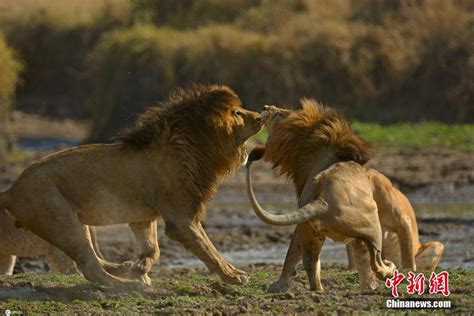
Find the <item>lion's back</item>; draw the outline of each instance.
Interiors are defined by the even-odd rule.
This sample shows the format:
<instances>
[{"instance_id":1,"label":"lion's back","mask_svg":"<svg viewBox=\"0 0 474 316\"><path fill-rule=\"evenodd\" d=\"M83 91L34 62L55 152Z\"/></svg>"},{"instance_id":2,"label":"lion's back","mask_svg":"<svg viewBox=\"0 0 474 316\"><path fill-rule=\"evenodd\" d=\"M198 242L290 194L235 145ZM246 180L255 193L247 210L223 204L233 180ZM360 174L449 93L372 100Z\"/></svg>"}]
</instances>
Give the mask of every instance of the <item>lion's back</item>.
<instances>
[{"instance_id":1,"label":"lion's back","mask_svg":"<svg viewBox=\"0 0 474 316\"><path fill-rule=\"evenodd\" d=\"M339 162L332 165L320 174L317 178L318 186L321 196L330 204L337 208L347 207L349 206L354 208L371 206L369 207L376 207L373 197L371 184L363 166L356 162L352 161L348 161L344 162Z\"/></svg>"}]
</instances>

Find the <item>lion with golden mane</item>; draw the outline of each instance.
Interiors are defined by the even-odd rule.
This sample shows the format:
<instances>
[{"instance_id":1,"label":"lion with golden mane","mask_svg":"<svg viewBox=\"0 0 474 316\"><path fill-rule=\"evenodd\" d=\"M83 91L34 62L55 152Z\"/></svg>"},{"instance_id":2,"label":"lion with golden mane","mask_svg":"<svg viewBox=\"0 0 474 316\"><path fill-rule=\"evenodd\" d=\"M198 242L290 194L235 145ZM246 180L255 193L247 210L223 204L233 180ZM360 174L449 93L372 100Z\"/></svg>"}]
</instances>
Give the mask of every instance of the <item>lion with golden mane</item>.
<instances>
[{"instance_id":1,"label":"lion with golden mane","mask_svg":"<svg viewBox=\"0 0 474 316\"><path fill-rule=\"evenodd\" d=\"M208 200L215 191L218 180L241 164L245 157L244 142L263 127L259 113L244 110L238 97L229 87L216 85L198 85L183 89L179 89L157 107L150 108L139 117L135 126L121 135L116 143L84 145L50 155L37 162L24 171L9 190L0 194L0 208L8 211L15 221L60 249L73 259L88 280L107 286L132 286L142 284L131 278L136 278L149 285L147 273L159 258L159 251L156 228L156 218L162 217L166 225L166 235L180 243L206 264L211 271L216 273L227 283L244 283L247 278L246 273L235 268L222 257L208 238L201 223L204 216ZM141 249L140 259L133 263L114 264L98 258L93 249L86 225L99 226L128 223Z\"/></svg>"},{"instance_id":2,"label":"lion with golden mane","mask_svg":"<svg viewBox=\"0 0 474 316\"><path fill-rule=\"evenodd\" d=\"M247 165L247 189L249 198L255 212L263 221L275 225L288 225L297 224L285 261L282 273L278 281L270 286L269 292L287 291L296 266L301 259L309 280L310 290L323 291L320 279L320 252L326 237L341 242L353 242L356 248L356 263L359 273L360 286L364 289L374 289L373 274L382 279L391 276L395 268L394 264L382 259L382 232L372 191L372 186L364 165L369 159L368 144L353 132L348 122L336 110L325 107L311 99L303 99L301 110L294 111L266 105L262 116L268 128L268 137L264 151L252 152ZM256 200L251 183L251 162L257 159L259 155L263 155L264 159L270 162L293 182L297 194L299 209L284 215L275 215L264 210Z\"/></svg>"}]
</instances>

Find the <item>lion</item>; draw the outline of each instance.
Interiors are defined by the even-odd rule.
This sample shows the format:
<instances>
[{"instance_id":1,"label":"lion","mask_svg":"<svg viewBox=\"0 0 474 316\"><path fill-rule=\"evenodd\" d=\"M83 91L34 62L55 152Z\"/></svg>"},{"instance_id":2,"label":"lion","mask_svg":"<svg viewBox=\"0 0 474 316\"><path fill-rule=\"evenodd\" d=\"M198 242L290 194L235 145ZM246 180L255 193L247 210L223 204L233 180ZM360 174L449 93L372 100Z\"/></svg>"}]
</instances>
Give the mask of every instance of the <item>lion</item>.
<instances>
[{"instance_id":1,"label":"lion","mask_svg":"<svg viewBox=\"0 0 474 316\"><path fill-rule=\"evenodd\" d=\"M17 257L28 257L45 255L48 261L49 271L53 273L72 274L79 273L73 261L60 250L46 241L29 231L26 231L16 227L15 224L4 210L0 210L0 236L2 236L0 243L0 275L12 275ZM92 244L96 253L100 259L104 259L97 243L96 233L94 227L89 227Z\"/></svg>"},{"instance_id":2,"label":"lion","mask_svg":"<svg viewBox=\"0 0 474 316\"><path fill-rule=\"evenodd\" d=\"M147 274L160 255L157 237L156 221L159 216L164 220L167 235L180 243L202 261L225 282L241 284L248 279L247 274L228 263L219 253L206 234L201 223L209 200L216 189L217 182L243 162L246 156L244 144L248 138L258 132L264 126L259 113L245 110L236 94L229 87L218 85L196 85L177 90L158 106L150 108L139 117L134 127L125 131L111 144L94 144L84 145L50 155L35 163L24 171L8 191L0 193L0 209L5 209L21 225L57 247L74 260L86 279L104 286L140 287L151 282ZM130 266L128 262L120 264L112 264L98 258L92 247L86 226L113 225L127 222L141 248L140 258Z\"/></svg>"},{"instance_id":3,"label":"lion","mask_svg":"<svg viewBox=\"0 0 474 316\"><path fill-rule=\"evenodd\" d=\"M368 174L373 186L373 190L374 198L377 204L379 218L382 226L383 236L383 240L382 257L393 262L398 266L415 271L418 269L425 270L434 270L437 266L444 251L444 246L441 242L435 241L429 241L425 243L421 243L419 237L417 223L414 210L411 204L405 195L396 188L387 177L374 169L368 169ZM348 245L349 267L353 269L354 263L353 252L350 245Z\"/></svg>"},{"instance_id":4,"label":"lion","mask_svg":"<svg viewBox=\"0 0 474 316\"><path fill-rule=\"evenodd\" d=\"M310 290L323 291L320 279L320 252L326 236L338 242L353 242L359 255L356 258L361 289L375 289L374 273L380 279L385 279L393 274L395 266L392 262L382 259L382 232L372 191L372 186L364 165L370 157L368 144L353 132L349 124L341 114L334 109L323 106L312 99L302 99L301 104L303 109L294 111L266 105L262 114L268 129L268 137L263 158L270 162L293 182L297 194L299 209L284 215L271 214L262 208L255 198L251 182L251 162L262 155L262 149L250 155L247 164L247 192L254 211L264 222L275 225L297 225L291 241L280 278L268 288L269 292L283 292L289 289L291 277L299 261L303 258L303 265L308 277Z\"/></svg>"}]
</instances>

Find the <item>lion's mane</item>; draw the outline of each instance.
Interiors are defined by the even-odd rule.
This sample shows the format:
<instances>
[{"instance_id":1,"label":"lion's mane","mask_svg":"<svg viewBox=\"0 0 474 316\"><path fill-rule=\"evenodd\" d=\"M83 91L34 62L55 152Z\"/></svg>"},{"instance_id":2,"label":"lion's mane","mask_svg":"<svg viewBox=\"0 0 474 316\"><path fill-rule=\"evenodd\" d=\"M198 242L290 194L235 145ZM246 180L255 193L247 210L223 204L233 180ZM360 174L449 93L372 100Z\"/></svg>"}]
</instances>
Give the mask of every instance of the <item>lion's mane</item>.
<instances>
[{"instance_id":1,"label":"lion's mane","mask_svg":"<svg viewBox=\"0 0 474 316\"><path fill-rule=\"evenodd\" d=\"M350 124L340 112L333 108L324 106L313 99L301 99L302 109L290 112L289 116L279 121L266 145L265 160L273 163L274 168L280 167L280 171L295 183L299 182L297 178L302 166L313 163L310 158L324 151L332 151L336 161L355 161L364 165L370 158L370 149L368 143L358 136L352 129Z\"/></svg>"},{"instance_id":2,"label":"lion's mane","mask_svg":"<svg viewBox=\"0 0 474 316\"><path fill-rule=\"evenodd\" d=\"M117 138L124 146L138 150L147 150L160 147L181 163L181 168L178 172L179 176L195 200L196 206L207 202L216 189L216 183L220 178L236 169L245 157L245 150L242 144L236 142L233 133L233 127L230 115L230 109L242 106L238 97L229 87L218 85L193 85L188 87L179 89L169 95L167 99L156 106L148 108L137 120L135 126L121 133Z\"/></svg>"}]
</instances>

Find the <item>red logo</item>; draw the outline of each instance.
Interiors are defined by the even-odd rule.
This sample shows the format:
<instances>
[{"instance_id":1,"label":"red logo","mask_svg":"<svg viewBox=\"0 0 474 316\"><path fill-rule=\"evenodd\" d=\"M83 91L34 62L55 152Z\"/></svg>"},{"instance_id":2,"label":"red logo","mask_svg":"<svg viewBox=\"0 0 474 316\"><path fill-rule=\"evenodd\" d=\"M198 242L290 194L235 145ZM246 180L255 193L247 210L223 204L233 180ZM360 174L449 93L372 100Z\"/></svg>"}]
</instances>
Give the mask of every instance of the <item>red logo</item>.
<instances>
[{"instance_id":1,"label":"red logo","mask_svg":"<svg viewBox=\"0 0 474 316\"><path fill-rule=\"evenodd\" d=\"M398 273L398 270L395 270L392 278L388 278L385 283L385 284L389 289L391 286L392 290L392 295L393 297L397 297L399 296L398 291L398 286L405 277L403 274Z\"/></svg>"},{"instance_id":2,"label":"red logo","mask_svg":"<svg viewBox=\"0 0 474 316\"><path fill-rule=\"evenodd\" d=\"M435 294L441 292L444 296L448 296L450 295L449 284L449 273L445 271L443 271L438 274L434 272L432 272L429 280L429 293L431 294Z\"/></svg>"},{"instance_id":3,"label":"red logo","mask_svg":"<svg viewBox=\"0 0 474 316\"><path fill-rule=\"evenodd\" d=\"M412 272L408 272L409 276L407 280L408 280L409 284L407 288L407 292L410 294L415 294L416 291L419 294L423 294L425 290L425 279L424 275L420 272L415 278L415 274Z\"/></svg>"},{"instance_id":4,"label":"red logo","mask_svg":"<svg viewBox=\"0 0 474 316\"><path fill-rule=\"evenodd\" d=\"M443 271L439 273L432 272L429 279L429 294L434 294L441 293L445 296L450 296L449 283L449 274L447 271ZM418 294L420 295L424 293L426 288L425 281L425 277L422 272L417 275L410 271L408 274L407 282L408 280L407 293L410 294ZM392 297L399 297L398 286L405 279L405 275L395 270L393 274L392 278L388 278L385 283L386 287L392 289Z\"/></svg>"}]
</instances>

